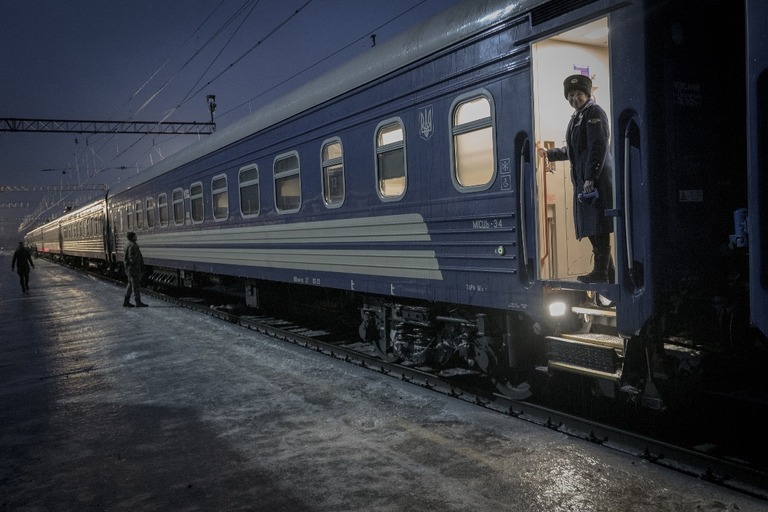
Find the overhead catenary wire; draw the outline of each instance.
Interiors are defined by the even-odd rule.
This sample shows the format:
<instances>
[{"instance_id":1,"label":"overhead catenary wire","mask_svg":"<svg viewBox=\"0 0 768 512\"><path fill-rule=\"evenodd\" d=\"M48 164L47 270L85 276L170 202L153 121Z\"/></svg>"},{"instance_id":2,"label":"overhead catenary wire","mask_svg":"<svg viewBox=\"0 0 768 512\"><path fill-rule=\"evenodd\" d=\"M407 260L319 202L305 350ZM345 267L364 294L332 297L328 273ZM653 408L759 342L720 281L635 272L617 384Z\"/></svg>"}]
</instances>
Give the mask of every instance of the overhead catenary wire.
<instances>
[{"instance_id":1,"label":"overhead catenary wire","mask_svg":"<svg viewBox=\"0 0 768 512\"><path fill-rule=\"evenodd\" d=\"M152 102L182 70L186 68L202 50L210 44L250 6L251 8L240 24L235 32L226 43L225 48L261 0L248 0L238 8L236 12L228 18L220 28L190 57L184 62L174 74L155 91L133 115L137 114ZM277 32L280 28L284 26L309 4L313 1L308 0L291 14L280 22L261 39L220 73L199 90L191 94L188 92L183 100L174 108L164 114L165 120L177 109L200 93L207 86L227 72L261 44ZM126 148L112 159L112 162L118 157L137 145L145 137L142 137ZM201 75L201 77L207 72L224 50L223 47L214 60ZM213 11L198 28L198 31L211 16ZM185 40L182 46L187 43L192 36ZM152 148L141 156L146 156ZM200 83L201 78L194 84ZM102 146L106 146L106 142ZM158 70L153 75L157 74Z\"/></svg>"},{"instance_id":2,"label":"overhead catenary wire","mask_svg":"<svg viewBox=\"0 0 768 512\"><path fill-rule=\"evenodd\" d=\"M343 46L337 50L311 65L288 77L257 95L222 113L221 116L225 116L259 98L299 76L313 68L332 58L343 51L357 44L360 40L364 40L368 38L370 34L379 30L415 9L427 0L421 0L416 4L397 15L391 18L373 29L366 32L365 35L357 37L351 42Z\"/></svg>"},{"instance_id":3,"label":"overhead catenary wire","mask_svg":"<svg viewBox=\"0 0 768 512\"><path fill-rule=\"evenodd\" d=\"M211 84L222 76L233 67L241 61L248 55L267 40L302 11L302 10L314 0L307 0L304 4L297 9L289 16L277 25L261 39L257 42L239 57L203 86L193 93L194 94L178 104L177 108L181 106L195 96L201 92Z\"/></svg>"},{"instance_id":4,"label":"overhead catenary wire","mask_svg":"<svg viewBox=\"0 0 768 512\"><path fill-rule=\"evenodd\" d=\"M235 13L231 15L217 31L212 35L177 69L175 73L164 82L157 91L148 98L136 111L134 115L139 113L151 103L178 75L182 71L206 48L218 37L223 33L225 29L237 19L247 7L249 4L254 2L258 4L260 0L247 0ZM192 36L185 39L185 44ZM210 18L210 15L206 20ZM202 26L205 22L199 26Z\"/></svg>"},{"instance_id":5,"label":"overhead catenary wire","mask_svg":"<svg viewBox=\"0 0 768 512\"><path fill-rule=\"evenodd\" d=\"M232 35L184 97L175 107L163 114L166 119L177 109L191 100L234 67L292 20L314 0L307 0L270 30L260 39L203 86L191 92L220 57L226 47L258 5L261 0L247 0L210 36L198 50L182 64L174 74L173 79L196 58L204 48L208 46L228 27L247 11ZM225 112L219 116L228 115L321 64L363 40L367 40L370 35L411 12L427 0L422 0L373 28L366 31L330 54L275 84L257 95ZM134 94L128 101L134 99L168 63L193 36L210 20L213 15L223 4L222 0L205 19L174 53ZM145 134L129 145L117 150L115 155L107 162L100 158L105 168L145 140ZM167 85L167 80L140 108L144 108L159 95ZM103 144L94 152L101 153L114 135L104 136ZM137 158L145 158L157 146L153 144ZM175 136L170 136L158 144L163 144L175 138Z\"/></svg>"},{"instance_id":6,"label":"overhead catenary wire","mask_svg":"<svg viewBox=\"0 0 768 512\"><path fill-rule=\"evenodd\" d=\"M185 95L183 99L179 102L178 106L171 110L164 119L171 115L174 111L191 98L191 93L219 58L243 26L246 21L251 15L260 2L260 0L256 0L247 15L244 16L237 28L230 36L230 37L222 47L215 57L211 61L207 68L201 73L199 78L192 86Z\"/></svg>"}]
</instances>

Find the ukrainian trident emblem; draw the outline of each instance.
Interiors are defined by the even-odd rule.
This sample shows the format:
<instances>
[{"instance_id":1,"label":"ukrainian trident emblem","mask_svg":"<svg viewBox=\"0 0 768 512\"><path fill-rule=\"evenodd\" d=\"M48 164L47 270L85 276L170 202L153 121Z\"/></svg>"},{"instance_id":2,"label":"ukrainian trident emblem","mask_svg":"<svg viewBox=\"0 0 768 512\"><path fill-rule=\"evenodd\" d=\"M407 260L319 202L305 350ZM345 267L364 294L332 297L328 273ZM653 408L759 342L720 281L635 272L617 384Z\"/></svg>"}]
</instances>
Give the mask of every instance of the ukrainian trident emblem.
<instances>
[{"instance_id":1,"label":"ukrainian trident emblem","mask_svg":"<svg viewBox=\"0 0 768 512\"><path fill-rule=\"evenodd\" d=\"M428 106L420 109L419 112L420 129L419 132L421 138L425 140L429 140L432 135L434 131L433 118L433 111L432 106Z\"/></svg>"}]
</instances>

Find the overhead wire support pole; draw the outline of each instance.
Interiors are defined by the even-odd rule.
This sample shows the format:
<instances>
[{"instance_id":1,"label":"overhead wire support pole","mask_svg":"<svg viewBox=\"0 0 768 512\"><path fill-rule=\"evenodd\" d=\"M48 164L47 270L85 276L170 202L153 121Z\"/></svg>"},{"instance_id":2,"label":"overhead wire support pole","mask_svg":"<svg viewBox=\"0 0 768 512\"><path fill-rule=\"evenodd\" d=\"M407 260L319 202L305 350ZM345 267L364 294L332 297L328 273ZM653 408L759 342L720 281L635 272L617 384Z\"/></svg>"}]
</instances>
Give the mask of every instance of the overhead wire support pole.
<instances>
[{"instance_id":1,"label":"overhead wire support pole","mask_svg":"<svg viewBox=\"0 0 768 512\"><path fill-rule=\"evenodd\" d=\"M49 132L68 133L109 133L132 134L162 134L185 135L209 135L215 131L215 122L162 122L140 121L113 121L71 120L30 119L18 118L0 118L0 132Z\"/></svg>"}]
</instances>

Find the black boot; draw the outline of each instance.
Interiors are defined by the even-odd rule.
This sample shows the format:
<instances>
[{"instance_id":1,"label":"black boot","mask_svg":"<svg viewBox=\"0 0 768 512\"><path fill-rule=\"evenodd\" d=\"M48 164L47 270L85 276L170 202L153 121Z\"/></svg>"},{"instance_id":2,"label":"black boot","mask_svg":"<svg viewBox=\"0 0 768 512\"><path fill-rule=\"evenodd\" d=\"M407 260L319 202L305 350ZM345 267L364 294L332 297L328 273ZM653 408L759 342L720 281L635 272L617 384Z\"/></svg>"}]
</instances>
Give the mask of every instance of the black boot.
<instances>
[{"instance_id":1,"label":"black boot","mask_svg":"<svg viewBox=\"0 0 768 512\"><path fill-rule=\"evenodd\" d=\"M608 283L608 266L610 259L610 247L606 248L593 248L594 260L594 267L592 272L586 275L577 278L580 282L587 283Z\"/></svg>"},{"instance_id":2,"label":"black boot","mask_svg":"<svg viewBox=\"0 0 768 512\"><path fill-rule=\"evenodd\" d=\"M609 249L608 254L608 263L607 272L608 282L610 283L614 283L615 281L615 268L613 259Z\"/></svg>"},{"instance_id":3,"label":"black boot","mask_svg":"<svg viewBox=\"0 0 768 512\"><path fill-rule=\"evenodd\" d=\"M123 307L134 307L134 305L130 303L128 299L125 299L123 305Z\"/></svg>"}]
</instances>

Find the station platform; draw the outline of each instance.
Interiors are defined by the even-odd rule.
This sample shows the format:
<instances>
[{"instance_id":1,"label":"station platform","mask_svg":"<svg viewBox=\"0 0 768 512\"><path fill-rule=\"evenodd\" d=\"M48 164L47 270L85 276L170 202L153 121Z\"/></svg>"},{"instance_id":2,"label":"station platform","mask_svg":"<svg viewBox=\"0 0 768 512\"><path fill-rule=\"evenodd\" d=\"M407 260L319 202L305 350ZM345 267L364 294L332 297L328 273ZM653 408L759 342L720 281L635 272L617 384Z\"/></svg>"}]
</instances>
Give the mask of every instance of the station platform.
<instances>
[{"instance_id":1,"label":"station platform","mask_svg":"<svg viewBox=\"0 0 768 512\"><path fill-rule=\"evenodd\" d=\"M10 270L11 254L2 254L0 260L6 271L0 274L0 511L364 511L368 512L435 511L581 511L766 511L768 504L589 443L426 390L147 296L148 308L122 308L123 289L40 259L35 261L28 293L22 293L15 273Z\"/></svg>"}]
</instances>

